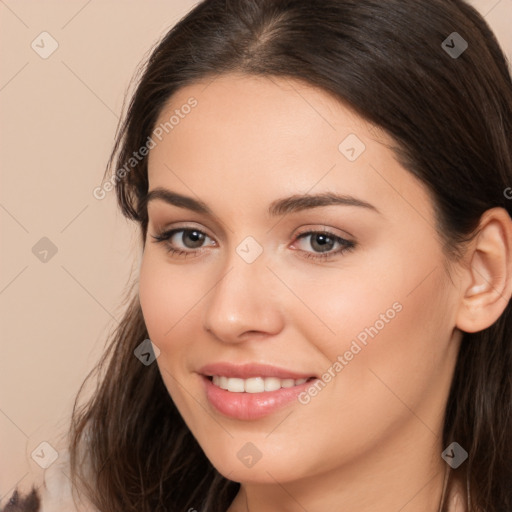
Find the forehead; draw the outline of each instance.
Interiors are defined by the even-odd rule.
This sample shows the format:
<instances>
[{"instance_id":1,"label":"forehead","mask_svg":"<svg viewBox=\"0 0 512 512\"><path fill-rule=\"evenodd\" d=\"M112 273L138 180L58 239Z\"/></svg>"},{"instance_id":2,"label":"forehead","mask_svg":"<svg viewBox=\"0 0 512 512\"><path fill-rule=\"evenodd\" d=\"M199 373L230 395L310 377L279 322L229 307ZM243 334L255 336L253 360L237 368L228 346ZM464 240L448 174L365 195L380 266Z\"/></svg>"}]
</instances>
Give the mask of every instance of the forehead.
<instances>
[{"instance_id":1,"label":"forehead","mask_svg":"<svg viewBox=\"0 0 512 512\"><path fill-rule=\"evenodd\" d=\"M224 130L231 128L244 130L245 135L258 135L249 140L255 145L258 141L267 142L273 140L276 133L295 138L306 137L313 142L316 138L315 134L320 135L328 131L338 132L344 128L351 128L363 133L369 132L374 136L386 140L386 134L356 114L345 104L327 92L304 82L285 77L247 75L234 73L222 75L183 87L176 92L167 102L160 114L157 126L165 123L175 114L180 114L180 122L173 126L172 132L187 134L187 125L192 125L195 131L199 128L193 120ZM187 107L193 98L198 104L191 110ZM186 117L193 119L186 123L182 123ZM217 135L223 134L217 129Z\"/></svg>"},{"instance_id":2,"label":"forehead","mask_svg":"<svg viewBox=\"0 0 512 512\"><path fill-rule=\"evenodd\" d=\"M203 196L213 189L220 196L245 199L246 204L257 203L271 195L279 196L328 190L358 195L371 202L397 204L397 200L428 202L426 192L414 176L399 165L392 150L393 141L386 133L372 125L335 97L316 87L288 78L230 74L192 84L177 91L162 110L156 125L161 128L161 139L149 153L149 187L168 187L181 193ZM423 214L431 215L428 203Z\"/></svg>"}]
</instances>

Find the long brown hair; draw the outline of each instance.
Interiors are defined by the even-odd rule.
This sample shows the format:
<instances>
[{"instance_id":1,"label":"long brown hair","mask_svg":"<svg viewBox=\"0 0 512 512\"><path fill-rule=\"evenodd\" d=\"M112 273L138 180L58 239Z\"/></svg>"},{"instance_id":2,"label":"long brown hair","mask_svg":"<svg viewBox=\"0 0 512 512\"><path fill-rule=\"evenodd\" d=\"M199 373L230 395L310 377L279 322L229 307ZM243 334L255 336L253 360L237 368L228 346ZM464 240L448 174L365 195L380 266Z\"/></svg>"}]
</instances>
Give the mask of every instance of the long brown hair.
<instances>
[{"instance_id":1,"label":"long brown hair","mask_svg":"<svg viewBox=\"0 0 512 512\"><path fill-rule=\"evenodd\" d=\"M106 173L114 178L118 204L126 217L139 222L143 245L148 221L144 200L148 191L147 158L142 158L126 172L126 163L147 141L166 102L181 87L229 72L288 77L316 86L349 104L359 115L385 130L396 142L395 152L402 165L428 187L435 205L438 231L447 255L457 258L463 243L474 235L481 215L489 208L504 207L512 217L512 203L505 192L512 184L512 85L506 59L483 17L461 0L205 0L196 6L162 38L140 70L136 88L118 133ZM219 474L205 456L177 410L164 385L156 363L145 367L134 355L134 349L148 337L136 291L130 289L127 311L111 337L105 356L85 382L96 373L98 378L93 397L80 408L75 401L71 427L70 450L73 481L102 512L226 511L240 486ZM447 405L443 435L444 446L457 441L469 453L469 458L453 476L470 484L471 511L501 512L512 510L512 302L491 327L476 333L464 334ZM455 31L469 46L459 55L450 54L442 43Z\"/></svg>"}]
</instances>

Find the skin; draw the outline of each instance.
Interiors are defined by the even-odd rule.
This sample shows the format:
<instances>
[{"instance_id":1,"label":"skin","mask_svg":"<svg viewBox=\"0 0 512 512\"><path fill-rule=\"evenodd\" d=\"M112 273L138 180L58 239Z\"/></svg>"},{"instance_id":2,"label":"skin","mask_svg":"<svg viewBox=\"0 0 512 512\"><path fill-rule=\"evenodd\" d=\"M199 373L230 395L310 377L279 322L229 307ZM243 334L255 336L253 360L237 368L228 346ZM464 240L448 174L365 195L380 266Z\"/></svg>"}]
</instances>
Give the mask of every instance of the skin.
<instances>
[{"instance_id":1,"label":"skin","mask_svg":"<svg viewBox=\"0 0 512 512\"><path fill-rule=\"evenodd\" d=\"M149 190L161 187L204 201L215 214L211 217L153 199L148 206L149 222L140 275L140 301L150 337L162 352L156 361L171 397L210 461L223 475L243 485L228 512L279 510L283 512L341 510L356 512L378 511L438 511L446 467L441 436L444 410L463 331L474 332L488 327L501 315L511 295L511 220L504 209L489 210L481 221L481 234L470 243L462 261L449 267L436 232L432 201L425 187L395 161L390 138L323 91L297 81L230 74L180 89L162 111L159 122L164 122L193 95L199 104L149 152ZM351 346L352 341L398 301L403 308L306 406L295 401L264 418L247 422L222 416L207 400L197 371L208 362L260 362L320 376ZM288 196L326 192L346 193L372 204L379 211L353 206L329 205L271 218L266 211L272 200ZM321 253L312 236L296 239L302 232L326 230L356 243L355 249L338 255L336 243L327 262L305 257ZM175 235L171 242L154 242L152 236L174 227L198 229L208 235L201 249L194 249L189 236ZM348 134L356 134L367 148L353 163L337 149ZM236 247L249 235L261 245L263 253L250 265L237 254ZM236 453L249 441L263 454L251 469L242 464ZM168 244L191 253L185 257L168 254ZM465 510L462 498L450 510Z\"/></svg>"}]
</instances>

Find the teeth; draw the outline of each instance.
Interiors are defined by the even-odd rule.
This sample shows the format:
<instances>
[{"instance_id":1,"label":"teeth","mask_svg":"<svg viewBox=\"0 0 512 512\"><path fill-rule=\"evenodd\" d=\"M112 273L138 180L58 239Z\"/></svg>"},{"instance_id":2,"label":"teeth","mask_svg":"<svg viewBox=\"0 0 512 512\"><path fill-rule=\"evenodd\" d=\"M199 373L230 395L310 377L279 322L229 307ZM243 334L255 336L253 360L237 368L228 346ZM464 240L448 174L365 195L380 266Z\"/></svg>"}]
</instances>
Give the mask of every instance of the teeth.
<instances>
[{"instance_id":1,"label":"teeth","mask_svg":"<svg viewBox=\"0 0 512 512\"><path fill-rule=\"evenodd\" d=\"M265 391L265 380L260 377L256 377L250 378L244 380L240 379L243 384L242 387L243 391L250 393L260 393ZM228 382L228 391L231 391L233 389L229 385L229 380ZM237 388L233 391L239 391Z\"/></svg>"},{"instance_id":2,"label":"teeth","mask_svg":"<svg viewBox=\"0 0 512 512\"><path fill-rule=\"evenodd\" d=\"M281 388L281 379L277 378L265 378L264 381L264 390L267 391L273 391L277 390Z\"/></svg>"},{"instance_id":3,"label":"teeth","mask_svg":"<svg viewBox=\"0 0 512 512\"><path fill-rule=\"evenodd\" d=\"M230 389L234 391L232 392L244 392L244 380L239 378L227 378L226 388L224 389Z\"/></svg>"},{"instance_id":4,"label":"teeth","mask_svg":"<svg viewBox=\"0 0 512 512\"><path fill-rule=\"evenodd\" d=\"M260 393L267 391L275 391L281 388L288 388L305 383L308 379L304 378L295 380L293 379L281 379L273 377L254 377L246 379L236 378L230 378L223 376L213 376L212 379L213 384L225 390L232 392Z\"/></svg>"}]
</instances>

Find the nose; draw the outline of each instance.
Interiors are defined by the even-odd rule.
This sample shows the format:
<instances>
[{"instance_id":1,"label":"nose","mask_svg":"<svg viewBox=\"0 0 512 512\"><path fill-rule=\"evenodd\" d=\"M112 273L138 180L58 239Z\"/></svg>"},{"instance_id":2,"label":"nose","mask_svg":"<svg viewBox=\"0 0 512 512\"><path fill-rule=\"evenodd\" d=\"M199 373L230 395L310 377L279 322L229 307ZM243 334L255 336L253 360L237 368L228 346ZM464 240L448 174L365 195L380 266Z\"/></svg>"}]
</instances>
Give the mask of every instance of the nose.
<instances>
[{"instance_id":1,"label":"nose","mask_svg":"<svg viewBox=\"0 0 512 512\"><path fill-rule=\"evenodd\" d=\"M224 343L238 343L256 338L263 338L279 333L283 327L283 316L277 288L279 282L271 271L267 268L266 259L262 256L252 263L248 263L241 258L234 251L223 270L219 275L210 293L205 298L206 304L203 314L203 325L205 330Z\"/></svg>"}]
</instances>

